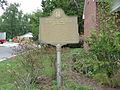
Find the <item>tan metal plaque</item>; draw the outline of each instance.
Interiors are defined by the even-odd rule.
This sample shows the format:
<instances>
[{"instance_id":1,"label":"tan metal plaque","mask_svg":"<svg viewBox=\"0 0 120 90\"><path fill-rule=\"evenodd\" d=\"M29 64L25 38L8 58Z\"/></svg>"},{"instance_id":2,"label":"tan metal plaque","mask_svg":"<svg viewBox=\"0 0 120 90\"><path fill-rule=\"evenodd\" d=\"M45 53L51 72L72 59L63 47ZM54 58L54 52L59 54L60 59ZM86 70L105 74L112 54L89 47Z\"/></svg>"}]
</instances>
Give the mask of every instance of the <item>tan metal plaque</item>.
<instances>
[{"instance_id":1,"label":"tan metal plaque","mask_svg":"<svg viewBox=\"0 0 120 90\"><path fill-rule=\"evenodd\" d=\"M39 35L39 39L42 43L46 43L54 45L59 44L64 45L70 43L77 43L79 42L79 38L78 29L77 17L73 16L66 16L63 10L61 9L55 9L52 14L51 16L47 17L40 17L40 26Z\"/></svg>"}]
</instances>

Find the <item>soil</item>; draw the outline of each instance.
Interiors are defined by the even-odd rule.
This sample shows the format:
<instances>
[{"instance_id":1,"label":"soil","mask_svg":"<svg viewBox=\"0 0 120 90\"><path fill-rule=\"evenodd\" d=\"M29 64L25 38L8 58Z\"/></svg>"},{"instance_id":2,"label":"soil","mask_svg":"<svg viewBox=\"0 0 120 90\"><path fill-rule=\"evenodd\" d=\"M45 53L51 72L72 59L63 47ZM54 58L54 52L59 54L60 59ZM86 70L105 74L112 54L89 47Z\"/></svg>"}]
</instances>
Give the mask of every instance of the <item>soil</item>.
<instances>
[{"instance_id":1,"label":"soil","mask_svg":"<svg viewBox=\"0 0 120 90\"><path fill-rule=\"evenodd\" d=\"M69 74L68 78L80 86L89 86L93 88L95 90L120 90L120 88L109 88L111 87L97 85L96 81L95 81L90 78L86 78L83 74L77 73L76 73L72 71L73 72L69 72ZM43 87L46 87L47 89L48 90L52 90L51 87L51 81L54 79L44 76L42 76L39 80L43 83L41 83L37 85L36 83L36 87L40 88L40 90L43 90Z\"/></svg>"},{"instance_id":2,"label":"soil","mask_svg":"<svg viewBox=\"0 0 120 90\"><path fill-rule=\"evenodd\" d=\"M71 80L72 80L79 85L85 86L89 86L93 88L95 90L120 90L120 88L111 88L107 86L105 86L97 85L97 82L91 79L92 78L87 78L83 75L79 73L80 74L73 72L71 72L71 77L70 75Z\"/></svg>"},{"instance_id":3,"label":"soil","mask_svg":"<svg viewBox=\"0 0 120 90\"><path fill-rule=\"evenodd\" d=\"M98 85L97 81L96 81L91 78L84 77L86 76L84 74L73 71L72 68L69 68L69 70L63 71L67 73L69 79L70 79L80 86L89 86L93 88L95 90L120 90L120 87L116 88L112 88L108 86L102 85ZM72 65L72 59L71 61L70 57L68 57L68 60L67 64Z\"/></svg>"},{"instance_id":4,"label":"soil","mask_svg":"<svg viewBox=\"0 0 120 90\"><path fill-rule=\"evenodd\" d=\"M81 86L89 86L93 88L95 90L120 90L119 86L118 88L112 88L108 86L102 85L98 85L96 81L91 78L84 77L86 76L84 74L73 71L71 67L69 68L67 70L63 70L62 73L62 77L67 76L67 80L68 79L72 81L78 85ZM35 86L40 88L40 90L43 90L43 87L46 87L47 89L48 90L52 90L51 87L51 81L54 80L55 80L55 79L48 77L44 76L40 76L42 77L39 77L39 81L42 83L38 84L35 84L37 85ZM66 64L71 65L72 65L72 61L70 57L68 55L67 59L68 57L68 60Z\"/></svg>"},{"instance_id":5,"label":"soil","mask_svg":"<svg viewBox=\"0 0 120 90\"><path fill-rule=\"evenodd\" d=\"M53 79L49 77L43 75L43 76L38 77L38 81L39 79L40 83L35 85L37 86L36 87L40 88L40 90L43 90L44 86L45 88L46 86L47 90L51 90L51 82Z\"/></svg>"}]
</instances>

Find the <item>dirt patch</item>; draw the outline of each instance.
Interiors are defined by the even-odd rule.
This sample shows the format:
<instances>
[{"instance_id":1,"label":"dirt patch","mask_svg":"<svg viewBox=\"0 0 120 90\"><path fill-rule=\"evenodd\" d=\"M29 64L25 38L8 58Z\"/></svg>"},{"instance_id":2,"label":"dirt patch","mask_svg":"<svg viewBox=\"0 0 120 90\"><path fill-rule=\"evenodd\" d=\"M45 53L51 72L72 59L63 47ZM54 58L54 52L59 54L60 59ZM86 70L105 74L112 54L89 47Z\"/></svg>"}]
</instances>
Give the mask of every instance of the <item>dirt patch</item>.
<instances>
[{"instance_id":1,"label":"dirt patch","mask_svg":"<svg viewBox=\"0 0 120 90\"><path fill-rule=\"evenodd\" d=\"M43 75L43 76L38 77L38 81L39 83L35 85L37 87L41 89L39 90L43 90L44 87L48 88L46 89L48 90L52 90L51 87L51 81L54 79L49 77Z\"/></svg>"},{"instance_id":2,"label":"dirt patch","mask_svg":"<svg viewBox=\"0 0 120 90\"><path fill-rule=\"evenodd\" d=\"M113 88L106 86L102 85L98 85L96 81L91 78L84 77L86 76L84 74L73 71L72 67L68 67L70 68L68 69L64 71L63 70L63 75L66 75L68 79L69 79L76 83L77 85L82 86L89 86L93 88L95 90L120 90L119 86L118 88ZM67 63L68 65L72 65L73 64L71 59L70 58L69 56L68 59Z\"/></svg>"}]
</instances>

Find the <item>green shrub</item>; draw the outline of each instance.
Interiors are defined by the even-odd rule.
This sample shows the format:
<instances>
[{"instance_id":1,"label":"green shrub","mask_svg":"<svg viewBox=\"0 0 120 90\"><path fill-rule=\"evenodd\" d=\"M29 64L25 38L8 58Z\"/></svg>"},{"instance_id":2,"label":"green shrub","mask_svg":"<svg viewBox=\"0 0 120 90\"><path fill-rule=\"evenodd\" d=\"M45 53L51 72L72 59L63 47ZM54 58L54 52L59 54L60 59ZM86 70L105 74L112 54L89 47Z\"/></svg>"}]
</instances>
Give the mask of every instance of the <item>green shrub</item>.
<instances>
[{"instance_id":1,"label":"green shrub","mask_svg":"<svg viewBox=\"0 0 120 90\"><path fill-rule=\"evenodd\" d=\"M98 10L98 14L97 18L99 21L98 27L95 27L100 31L96 30L92 32L91 31L91 35L89 41L88 40L90 47L90 51L98 57L96 58L100 61L104 61L115 62L120 60L120 26L117 25L118 22L120 22L120 19L118 17L118 13L116 12L111 12L112 3L114 3L110 1L112 0L106 0L106 2L101 2L101 1L105 1L103 0L99 0L100 2L98 4L97 2Z\"/></svg>"},{"instance_id":2,"label":"green shrub","mask_svg":"<svg viewBox=\"0 0 120 90\"><path fill-rule=\"evenodd\" d=\"M118 69L120 69L120 64L119 66L120 58L120 27L115 24L119 22L118 16L117 18L118 14L115 12L111 12L111 6L112 4L110 0L99 0L98 4L97 2L98 10L98 14L97 19L99 20L98 27L96 27L97 30L91 32L91 36L90 36L88 41L85 41L89 43L90 49L89 51L85 51L82 49L76 49L71 52L72 56L73 64L73 69L79 72L83 72L86 76L90 76L94 78L100 82L98 83L107 84L110 86L114 85L116 82L116 86L118 84L119 80L117 82L117 78L115 81L115 75ZM114 80L115 82L115 83L113 82ZM99 32L98 30L99 28Z\"/></svg>"},{"instance_id":3,"label":"green shrub","mask_svg":"<svg viewBox=\"0 0 120 90\"><path fill-rule=\"evenodd\" d=\"M120 26L117 25L118 22L120 22L120 19L118 17L118 13L116 12L111 12L111 8L112 4L111 0L107 0L105 1L103 0L99 0L98 4L97 2L98 9L98 13L97 20L99 20L98 26L96 28L97 30L91 32L91 35L89 40L88 41L90 48L89 52L96 56L96 59L92 60L93 59L85 59L81 61L78 61L80 62L76 64L79 65L77 64L81 65L83 63L86 65L82 65L86 68L91 67L93 69L92 72L90 72L90 74L92 73L94 74L93 77L94 79L99 81L100 84L106 84L112 87L116 86L120 86L118 84L120 79L117 77L115 77L116 75L117 70L120 69L120 64L119 66L120 58ZM87 69L88 71L90 70L88 69ZM104 3L102 2L104 1ZM99 28L99 32L98 30ZM93 66L92 64L93 62Z\"/></svg>"},{"instance_id":4,"label":"green shrub","mask_svg":"<svg viewBox=\"0 0 120 90\"><path fill-rule=\"evenodd\" d=\"M111 87L119 87L120 85L120 75L117 75L117 74L110 78L108 76L106 73L104 73L100 72L102 73L98 73L92 78L95 80L97 80L99 85L104 85L102 84L110 86Z\"/></svg>"},{"instance_id":5,"label":"green shrub","mask_svg":"<svg viewBox=\"0 0 120 90\"><path fill-rule=\"evenodd\" d=\"M89 52L82 49L82 48L78 48L71 51L71 53L73 62L76 62L77 60L86 58L91 55L90 54Z\"/></svg>"},{"instance_id":6,"label":"green shrub","mask_svg":"<svg viewBox=\"0 0 120 90\"><path fill-rule=\"evenodd\" d=\"M100 84L108 85L112 87L119 86L119 82L120 78L116 77L117 70L120 69L120 65L116 62L104 61L98 60L96 55L91 54L90 50L89 52L88 50L87 52L81 49L76 49L72 51L73 62L73 66L74 70L79 71L77 72L82 72L88 77L93 77L93 79L98 81L99 85Z\"/></svg>"},{"instance_id":7,"label":"green shrub","mask_svg":"<svg viewBox=\"0 0 120 90\"><path fill-rule=\"evenodd\" d=\"M99 61L96 56L97 55L92 55L90 52L86 51L85 51L82 49L77 49L73 51L72 50L73 63L74 61L73 65L74 69L78 71L79 72L83 72L83 73L87 75L85 76L93 76L95 73L100 72L101 69L106 68L104 67L108 64L109 66L109 62L107 62Z\"/></svg>"}]
</instances>

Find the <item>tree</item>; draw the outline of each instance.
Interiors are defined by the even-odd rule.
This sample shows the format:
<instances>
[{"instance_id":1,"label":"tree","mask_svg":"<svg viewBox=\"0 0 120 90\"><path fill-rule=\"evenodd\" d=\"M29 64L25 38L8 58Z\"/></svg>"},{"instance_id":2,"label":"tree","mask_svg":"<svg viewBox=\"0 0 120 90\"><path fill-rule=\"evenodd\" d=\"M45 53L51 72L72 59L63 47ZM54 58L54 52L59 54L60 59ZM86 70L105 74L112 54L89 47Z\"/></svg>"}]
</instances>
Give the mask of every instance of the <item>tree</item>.
<instances>
[{"instance_id":1,"label":"tree","mask_svg":"<svg viewBox=\"0 0 120 90\"><path fill-rule=\"evenodd\" d=\"M15 4L9 4L11 5L7 7L4 13L1 18L2 22L1 20L1 24L0 31L3 31L7 33L7 38L9 39L14 37L17 36L21 35L27 32L31 31L29 27L28 26L28 21L29 23L28 18L25 18L27 17L23 15L22 11L18 10L19 4L13 3Z\"/></svg>"},{"instance_id":2,"label":"tree","mask_svg":"<svg viewBox=\"0 0 120 90\"><path fill-rule=\"evenodd\" d=\"M83 13L84 2L80 0L42 0L43 14L42 16L49 16L55 8L62 8L65 12L67 15L72 16L70 15L78 16L79 31L80 34L84 33L83 32L83 21L82 17Z\"/></svg>"},{"instance_id":3,"label":"tree","mask_svg":"<svg viewBox=\"0 0 120 90\"><path fill-rule=\"evenodd\" d=\"M7 5L7 1L5 0L0 0L0 8L1 6L4 10L4 5Z\"/></svg>"},{"instance_id":4,"label":"tree","mask_svg":"<svg viewBox=\"0 0 120 90\"><path fill-rule=\"evenodd\" d=\"M33 38L34 40L38 40L39 30L39 19L42 14L42 11L40 10L35 11L37 12L33 12L33 14L28 15L28 17L30 20L29 26L30 26L32 32L34 37Z\"/></svg>"},{"instance_id":5,"label":"tree","mask_svg":"<svg viewBox=\"0 0 120 90\"><path fill-rule=\"evenodd\" d=\"M33 14L23 14L21 10L17 9L19 8L19 4L13 3L15 4L9 4L11 5L7 7L4 13L0 18L0 32L7 32L7 37L8 39L12 38L16 36L22 35L28 32L32 32L34 36L34 38L32 39L37 40L38 40L39 26L39 17L41 16L42 12L43 11L37 10L38 11L31 13Z\"/></svg>"}]
</instances>

